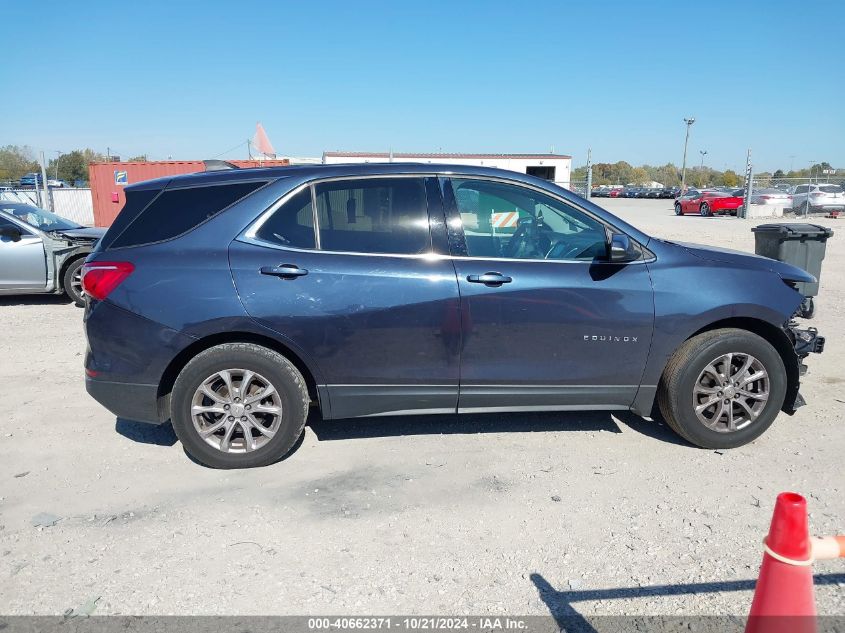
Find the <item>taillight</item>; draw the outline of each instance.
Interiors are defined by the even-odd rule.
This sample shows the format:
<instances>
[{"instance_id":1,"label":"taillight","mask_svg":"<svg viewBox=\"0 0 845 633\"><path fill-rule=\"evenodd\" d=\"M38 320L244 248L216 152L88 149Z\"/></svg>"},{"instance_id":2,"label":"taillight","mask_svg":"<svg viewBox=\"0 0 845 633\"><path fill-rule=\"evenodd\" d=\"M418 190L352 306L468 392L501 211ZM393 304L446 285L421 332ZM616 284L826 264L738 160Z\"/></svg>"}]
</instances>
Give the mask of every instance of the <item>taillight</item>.
<instances>
[{"instance_id":1,"label":"taillight","mask_svg":"<svg viewBox=\"0 0 845 633\"><path fill-rule=\"evenodd\" d=\"M134 264L127 262L111 262L97 261L84 264L82 270L82 287L84 292L96 300L103 300L134 271Z\"/></svg>"},{"instance_id":2,"label":"taillight","mask_svg":"<svg viewBox=\"0 0 845 633\"><path fill-rule=\"evenodd\" d=\"M812 192L811 191L810 196L817 197L825 195L825 193L824 192L816 191L817 192Z\"/></svg>"}]
</instances>

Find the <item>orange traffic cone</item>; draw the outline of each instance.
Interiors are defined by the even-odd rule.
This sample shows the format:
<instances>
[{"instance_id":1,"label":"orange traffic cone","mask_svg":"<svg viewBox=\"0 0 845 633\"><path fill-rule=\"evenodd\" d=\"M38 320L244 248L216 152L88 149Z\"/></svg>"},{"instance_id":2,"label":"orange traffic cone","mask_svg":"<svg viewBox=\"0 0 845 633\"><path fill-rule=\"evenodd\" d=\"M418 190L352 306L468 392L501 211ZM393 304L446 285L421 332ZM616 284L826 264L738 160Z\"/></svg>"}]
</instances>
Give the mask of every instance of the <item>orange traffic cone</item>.
<instances>
[{"instance_id":1,"label":"orange traffic cone","mask_svg":"<svg viewBox=\"0 0 845 633\"><path fill-rule=\"evenodd\" d=\"M811 565L813 561L811 540L809 534L806 499L797 493L785 492L778 495L768 535L764 542L764 554L745 633L771 633L775 632L812 633L816 632L816 613Z\"/></svg>"}]
</instances>

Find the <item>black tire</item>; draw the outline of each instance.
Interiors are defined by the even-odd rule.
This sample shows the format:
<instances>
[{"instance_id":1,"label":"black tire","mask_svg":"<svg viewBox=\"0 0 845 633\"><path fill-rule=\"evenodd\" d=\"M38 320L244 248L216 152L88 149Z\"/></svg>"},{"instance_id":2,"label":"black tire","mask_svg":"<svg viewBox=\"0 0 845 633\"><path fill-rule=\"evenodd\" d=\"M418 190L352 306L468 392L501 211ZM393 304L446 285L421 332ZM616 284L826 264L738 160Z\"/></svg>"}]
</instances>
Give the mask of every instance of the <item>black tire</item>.
<instances>
[{"instance_id":1,"label":"black tire","mask_svg":"<svg viewBox=\"0 0 845 633\"><path fill-rule=\"evenodd\" d=\"M81 268L85 260L85 257L81 257L71 262L69 266L66 268L62 277L62 283L65 294L74 302L76 306L84 307L85 303L84 295L82 293L81 288L78 284L79 280L78 276L81 272ZM76 276L76 283L73 282Z\"/></svg>"},{"instance_id":2,"label":"black tire","mask_svg":"<svg viewBox=\"0 0 845 633\"><path fill-rule=\"evenodd\" d=\"M674 207L675 211L676 216L680 216L683 214L681 204L679 203L675 203Z\"/></svg>"},{"instance_id":3,"label":"black tire","mask_svg":"<svg viewBox=\"0 0 845 633\"><path fill-rule=\"evenodd\" d=\"M708 204L706 203L702 203L700 207L700 215L703 217L708 217L712 215L712 213Z\"/></svg>"},{"instance_id":4,"label":"black tire","mask_svg":"<svg viewBox=\"0 0 845 633\"><path fill-rule=\"evenodd\" d=\"M197 461L209 467L222 469L249 468L269 465L281 459L295 444L301 435L306 421L310 400L305 380L297 368L287 358L272 350L252 343L228 343L213 347L199 354L184 367L176 379L172 392L171 405L171 419L175 432L189 455ZM234 368L253 371L266 378L280 396L282 408L282 422L274 436L264 445L250 452L228 453L212 446L204 441L192 422L191 405L195 392L207 378L217 372Z\"/></svg>"},{"instance_id":5,"label":"black tire","mask_svg":"<svg viewBox=\"0 0 845 633\"><path fill-rule=\"evenodd\" d=\"M786 372L780 355L770 343L761 337L745 330L726 328L703 333L688 340L671 357L663 373L658 389L658 406L668 425L679 435L700 448L719 449L736 448L756 439L769 428L776 418L783 404L787 387ZM752 355L762 363L769 376L769 399L755 420L744 428L730 432L721 432L708 428L695 414L692 393L699 376L706 366L720 356L728 353L740 353Z\"/></svg>"}]
</instances>

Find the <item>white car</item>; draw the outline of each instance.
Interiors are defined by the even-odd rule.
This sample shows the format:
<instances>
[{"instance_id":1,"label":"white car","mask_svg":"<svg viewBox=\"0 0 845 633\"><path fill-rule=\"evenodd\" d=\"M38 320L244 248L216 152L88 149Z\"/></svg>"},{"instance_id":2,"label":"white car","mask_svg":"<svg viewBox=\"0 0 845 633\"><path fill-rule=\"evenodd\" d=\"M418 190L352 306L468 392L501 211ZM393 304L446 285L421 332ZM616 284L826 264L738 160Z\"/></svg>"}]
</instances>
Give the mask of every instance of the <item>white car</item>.
<instances>
[{"instance_id":1,"label":"white car","mask_svg":"<svg viewBox=\"0 0 845 633\"><path fill-rule=\"evenodd\" d=\"M806 214L813 212L836 211L845 211L845 192L841 186L827 183L797 185L793 192L792 208L794 212Z\"/></svg>"}]
</instances>

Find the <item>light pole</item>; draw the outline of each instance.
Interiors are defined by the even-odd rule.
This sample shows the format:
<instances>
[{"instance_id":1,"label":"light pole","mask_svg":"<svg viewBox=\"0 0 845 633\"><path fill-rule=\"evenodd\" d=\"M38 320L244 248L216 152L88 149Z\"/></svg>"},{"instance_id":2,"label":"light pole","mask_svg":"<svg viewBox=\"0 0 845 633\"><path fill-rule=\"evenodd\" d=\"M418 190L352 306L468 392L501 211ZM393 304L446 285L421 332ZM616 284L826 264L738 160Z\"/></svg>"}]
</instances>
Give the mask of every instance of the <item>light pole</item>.
<instances>
[{"instance_id":1,"label":"light pole","mask_svg":"<svg viewBox=\"0 0 845 633\"><path fill-rule=\"evenodd\" d=\"M686 125L686 132L684 148L682 168L682 182L680 195L684 195L686 186L686 162L688 142L691 125L695 122L694 116L689 118L683 118Z\"/></svg>"},{"instance_id":2,"label":"light pole","mask_svg":"<svg viewBox=\"0 0 845 633\"><path fill-rule=\"evenodd\" d=\"M62 153L60 150L54 150L57 154L57 158L55 166L55 179L58 180L58 173L59 161L61 157Z\"/></svg>"},{"instance_id":3,"label":"light pole","mask_svg":"<svg viewBox=\"0 0 845 633\"><path fill-rule=\"evenodd\" d=\"M699 152L701 156L700 171L700 175L702 184L703 187L705 183L704 180L703 164L705 155L708 153L706 150L699 150Z\"/></svg>"}]
</instances>

